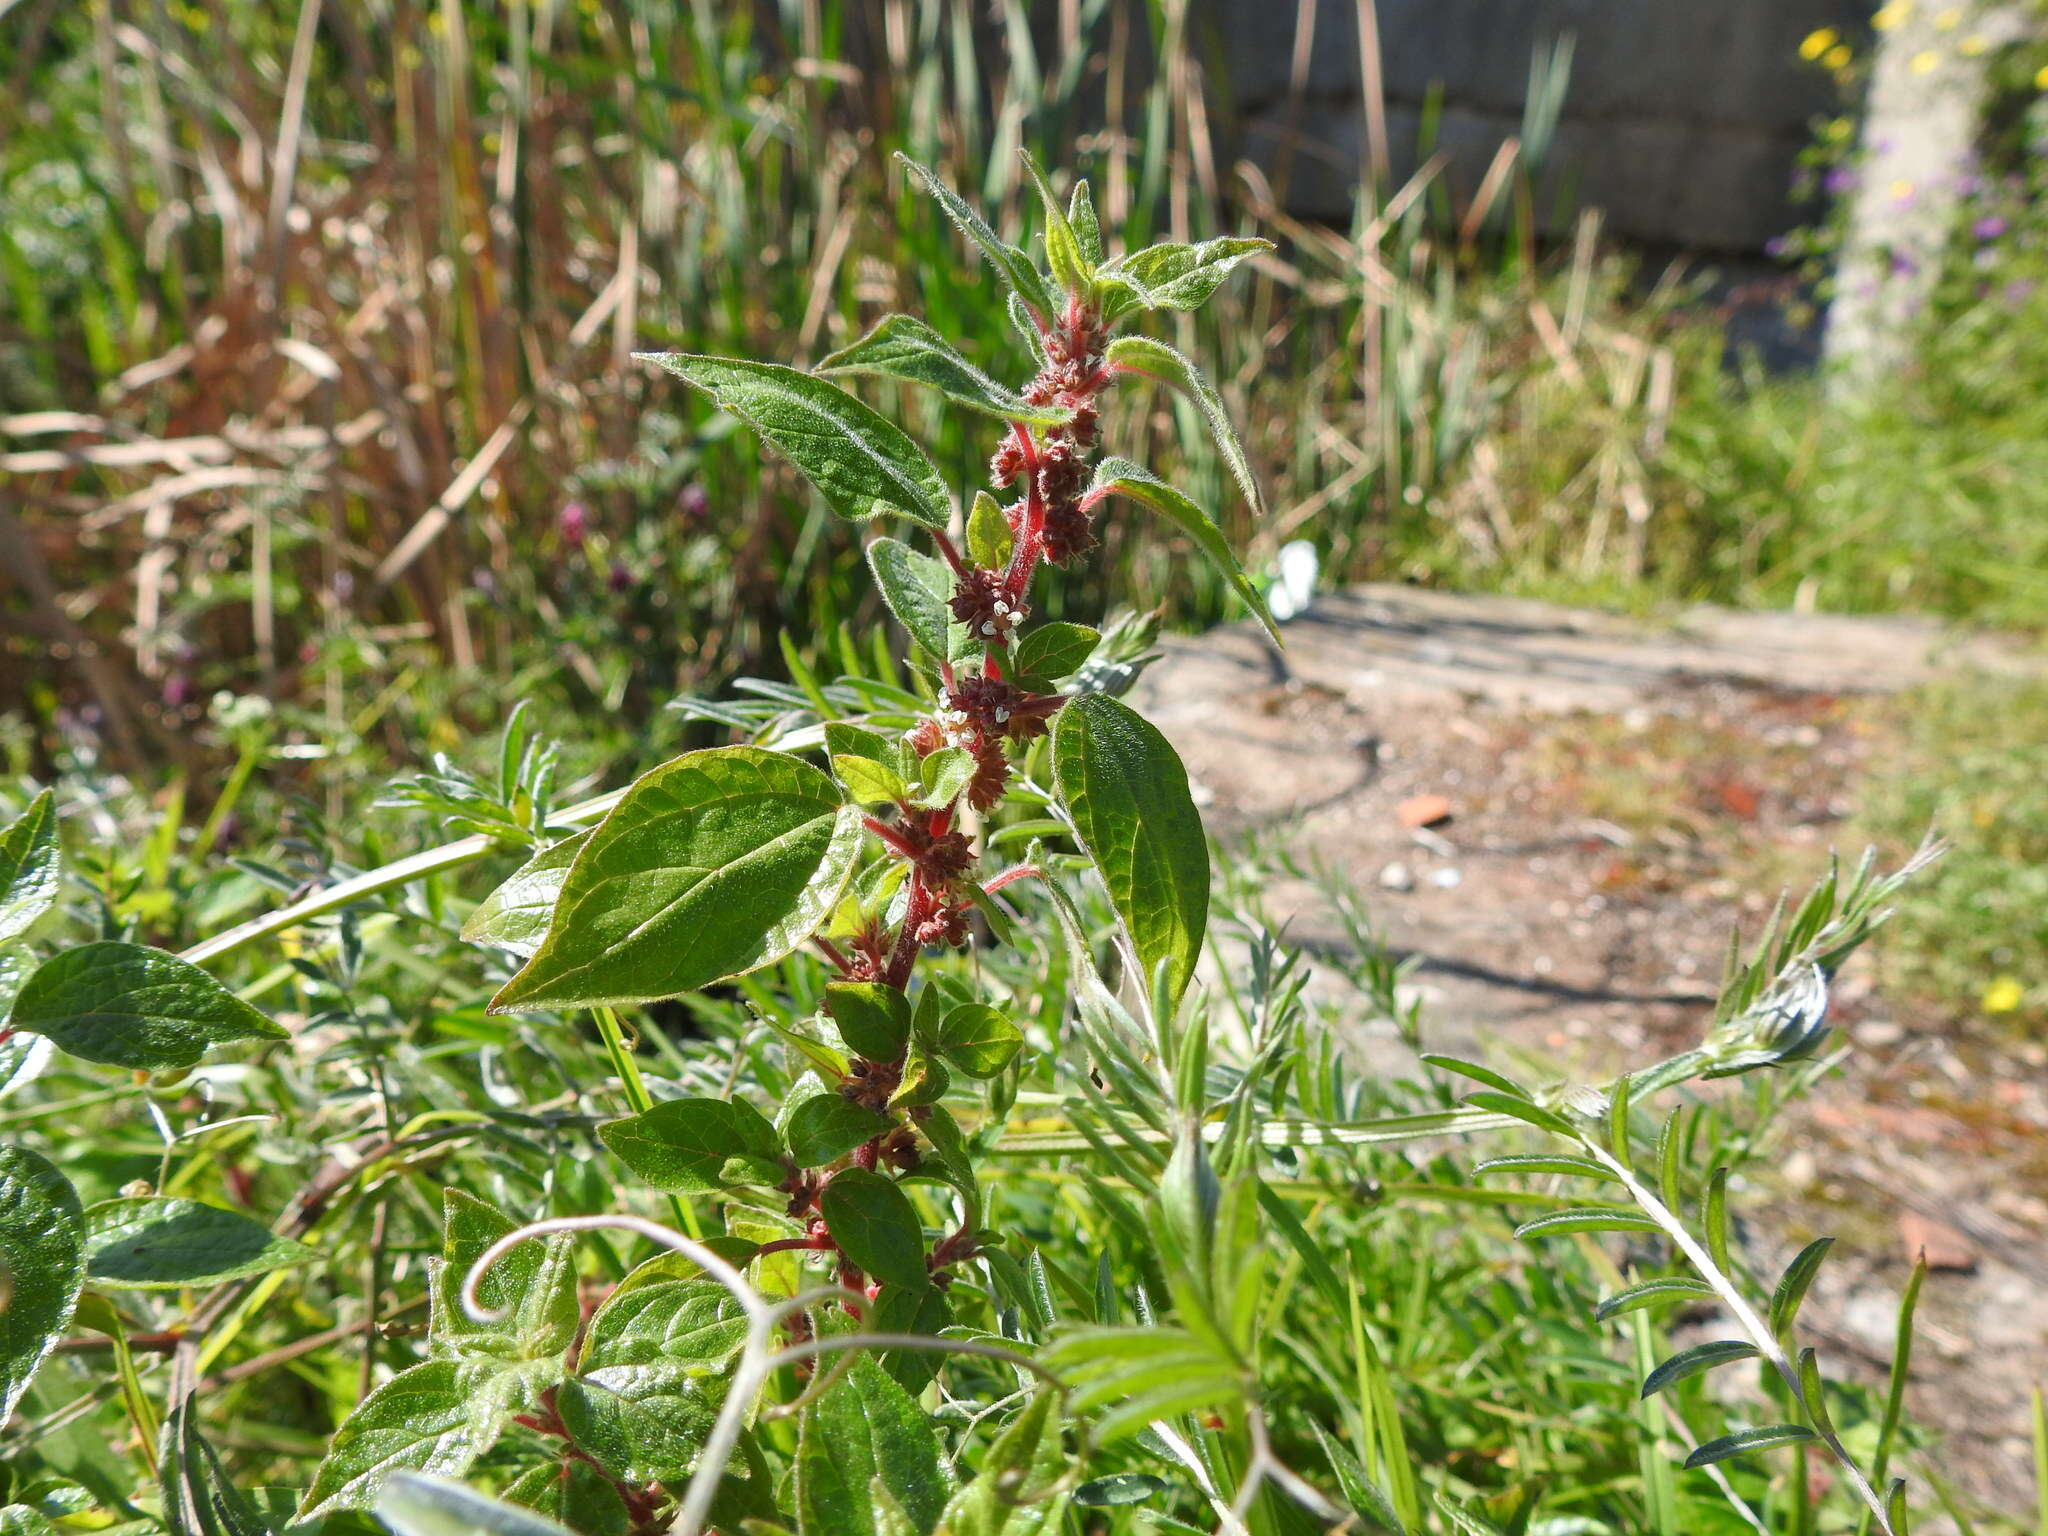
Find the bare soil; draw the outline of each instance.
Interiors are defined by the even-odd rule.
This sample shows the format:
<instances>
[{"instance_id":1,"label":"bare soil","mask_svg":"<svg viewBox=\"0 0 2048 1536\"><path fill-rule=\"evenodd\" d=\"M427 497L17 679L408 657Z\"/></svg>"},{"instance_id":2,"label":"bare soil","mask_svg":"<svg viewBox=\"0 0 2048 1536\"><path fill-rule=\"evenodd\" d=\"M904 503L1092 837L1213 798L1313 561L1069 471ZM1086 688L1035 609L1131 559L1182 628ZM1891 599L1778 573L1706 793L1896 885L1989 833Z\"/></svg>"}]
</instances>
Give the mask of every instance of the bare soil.
<instances>
[{"instance_id":1,"label":"bare soil","mask_svg":"<svg viewBox=\"0 0 2048 1536\"><path fill-rule=\"evenodd\" d=\"M1344 875L1366 898L1383 941L1414 957L1431 1048L1604 1075L1684 1048L1705 1027L1731 927L1754 933L1781 887L1803 888L1848 837L1862 779L1893 743L1877 699L1955 667L2009 669L2030 664L1994 639L1958 639L1923 621L1697 610L1661 625L1516 600L1371 586L1329 596L1287 626L1284 659L1246 626L1172 643L1141 685L1140 707L1171 736L1222 835L1281 849ZM1738 1192L1751 1250L1771 1268L1821 1232L1838 1239L1802 1319L1832 1372L1883 1379L1899 1293L1920 1250L1936 1265L1923 1293L1910 1407L1945 1439L1935 1465L1975 1501L2013 1516L2033 1506L2029 1395L2048 1374L2048 1049L1998 1040L1884 992L1862 956L1838 979L1833 1015L1849 1047L1842 1066L1780 1120L1771 1175ZM1283 882L1268 903L1311 948L1348 942L1312 882ZM1449 819L1419 829L1406 824L1439 809L1423 797L1448 801ZM1367 1053L1400 1051L1391 1036L1365 1037Z\"/></svg>"}]
</instances>

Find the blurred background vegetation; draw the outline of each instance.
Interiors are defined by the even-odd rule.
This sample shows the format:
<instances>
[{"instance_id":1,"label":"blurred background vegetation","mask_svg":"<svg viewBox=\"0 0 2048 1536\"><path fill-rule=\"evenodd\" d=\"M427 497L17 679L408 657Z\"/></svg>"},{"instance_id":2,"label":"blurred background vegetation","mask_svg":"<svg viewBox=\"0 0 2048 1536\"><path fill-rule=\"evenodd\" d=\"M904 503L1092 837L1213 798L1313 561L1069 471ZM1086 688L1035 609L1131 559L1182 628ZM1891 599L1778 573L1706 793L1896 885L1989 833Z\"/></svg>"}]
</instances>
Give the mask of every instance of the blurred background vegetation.
<instances>
[{"instance_id":1,"label":"blurred background vegetation","mask_svg":"<svg viewBox=\"0 0 2048 1536\"><path fill-rule=\"evenodd\" d=\"M361 0L19 0L0 8L0 541L0 742L17 772L152 796L177 852L234 850L251 778L297 800L291 816L373 858L377 833L350 820L388 773L493 731L513 699L536 699L581 783L644 765L686 740L670 698L785 669L881 622L847 529L782 468L719 446L729 425L630 359L642 347L813 361L891 308L916 310L953 335L985 277L889 157L903 149L995 208L1017 212L1018 145L1094 181L1106 221L1130 242L1258 229L1281 248L1186 327L1240 421L1276 510L1255 528L1209 461L1185 473L1261 569L1288 540L1312 542L1326 583L1376 577L1502 589L1647 609L1687 601L1916 612L2038 631L2048 613L2048 259L2048 227L2024 227L2034 199L2002 180L1997 273L1965 269L1929 311L1918 363L1853 412L1827 405L1813 377L1772 375L1732 345L1706 274L1605 242L1597 209L1539 240L1532 187L1570 78L1568 49L1535 74L1519 150L1474 188L1425 171L1403 185L1363 184L1347 229L1288 218L1285 180L1221 158L1229 107L1198 6L1117 1ZM1090 614L1111 594L1191 628L1234 616L1229 596L1186 551L1109 529L1106 558L1048 600ZM956 484L975 482L988 434L907 396L900 405ZM1910 843L1952 765L1935 741L1904 768L1887 829ZM2041 748L2044 712L1986 704L1975 717L1994 757ZM1949 830L2038 849L2048 810L2015 793L1991 824ZM992 373L1029 371L1007 332L964 338ZM1996 127L2022 169L2037 164L2025 101ZM2008 87L2039 92L2021 48ZM1817 176L1842 141L1817 127ZM1165 416L1129 428L1163 439Z\"/></svg>"}]
</instances>

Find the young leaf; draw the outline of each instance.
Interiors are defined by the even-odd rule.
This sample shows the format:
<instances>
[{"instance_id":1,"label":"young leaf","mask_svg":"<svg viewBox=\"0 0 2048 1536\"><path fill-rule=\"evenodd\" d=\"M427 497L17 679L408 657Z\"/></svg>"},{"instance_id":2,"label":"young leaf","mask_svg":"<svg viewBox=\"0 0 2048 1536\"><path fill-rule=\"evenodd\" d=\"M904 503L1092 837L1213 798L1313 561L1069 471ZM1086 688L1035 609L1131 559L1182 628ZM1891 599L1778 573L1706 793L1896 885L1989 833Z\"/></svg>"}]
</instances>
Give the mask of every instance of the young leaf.
<instances>
[{"instance_id":1,"label":"young leaf","mask_svg":"<svg viewBox=\"0 0 2048 1536\"><path fill-rule=\"evenodd\" d=\"M80 1203L69 1181L47 1159L25 1147L0 1145L0 1271L9 1287L5 1307L0 1309L0 1422L9 1418L46 1354L70 1322L84 1279L84 1235Z\"/></svg>"},{"instance_id":2,"label":"young leaf","mask_svg":"<svg viewBox=\"0 0 2048 1536\"><path fill-rule=\"evenodd\" d=\"M1040 195L1046 227L1042 235L1054 284L1072 294L1088 295L1093 279L1093 265L1085 256L1079 239L1043 172L1032 155L1024 151L1023 158L1026 168Z\"/></svg>"},{"instance_id":3,"label":"young leaf","mask_svg":"<svg viewBox=\"0 0 2048 1536\"><path fill-rule=\"evenodd\" d=\"M1782 1337L1789 1332L1810 1286L1834 1241L1833 1237L1822 1237L1806 1245L1787 1266L1774 1291L1769 1310L1769 1325L1773 1334Z\"/></svg>"},{"instance_id":4,"label":"young leaf","mask_svg":"<svg viewBox=\"0 0 2048 1536\"><path fill-rule=\"evenodd\" d=\"M1707 1342L1681 1351L1662 1362L1645 1377L1640 1396L1647 1398L1678 1382L1724 1364L1758 1357L1758 1348L1746 1341L1723 1340Z\"/></svg>"},{"instance_id":5,"label":"young leaf","mask_svg":"<svg viewBox=\"0 0 2048 1536\"><path fill-rule=\"evenodd\" d=\"M690 1097L659 1102L646 1112L599 1126L599 1138L632 1170L664 1193L681 1194L722 1189L727 1164L735 1155L772 1164L781 1157L782 1144L772 1125L745 1101Z\"/></svg>"},{"instance_id":6,"label":"young leaf","mask_svg":"<svg viewBox=\"0 0 2048 1536\"><path fill-rule=\"evenodd\" d=\"M867 1141L888 1131L893 1122L830 1091L806 1099L793 1110L784 1132L791 1157L800 1168L817 1168L829 1163Z\"/></svg>"},{"instance_id":7,"label":"young leaf","mask_svg":"<svg viewBox=\"0 0 2048 1536\"><path fill-rule=\"evenodd\" d=\"M961 748L949 747L933 751L919 761L920 788L914 803L933 810L950 808L966 790L978 769L973 755Z\"/></svg>"},{"instance_id":8,"label":"young leaf","mask_svg":"<svg viewBox=\"0 0 2048 1536\"><path fill-rule=\"evenodd\" d=\"M1220 452L1255 515L1263 515L1265 509L1246 456L1219 397L1191 362L1169 346L1147 337L1125 336L1109 342L1104 356L1118 372L1152 379L1187 394L1204 417Z\"/></svg>"},{"instance_id":9,"label":"young leaf","mask_svg":"<svg viewBox=\"0 0 2048 1536\"><path fill-rule=\"evenodd\" d=\"M854 520L897 514L942 531L951 517L950 495L935 466L900 428L830 382L783 365L675 353L639 355L712 395L718 406L739 417L790 460L818 489L835 512Z\"/></svg>"},{"instance_id":10,"label":"young leaf","mask_svg":"<svg viewBox=\"0 0 2048 1536\"><path fill-rule=\"evenodd\" d=\"M303 1522L341 1510L370 1508L392 1475L407 1470L459 1477L496 1439L503 1419L517 1398L518 1374L500 1367L432 1359L402 1371L366 1397L336 1431L298 1514Z\"/></svg>"},{"instance_id":11,"label":"young leaf","mask_svg":"<svg viewBox=\"0 0 2048 1536\"><path fill-rule=\"evenodd\" d=\"M489 1317L473 1318L461 1303L461 1289L475 1263L493 1244L517 1229L516 1222L490 1204L451 1186L443 1191L443 1248L440 1260L430 1260L430 1351L438 1357L499 1363L511 1361L556 1361L574 1336L581 1317L576 1288L575 1238L567 1233L517 1245L499 1257L477 1287L477 1301Z\"/></svg>"},{"instance_id":12,"label":"young leaf","mask_svg":"<svg viewBox=\"0 0 2048 1536\"><path fill-rule=\"evenodd\" d=\"M1017 674L1056 682L1077 672L1092 653L1101 637L1098 631L1084 625L1055 621L1042 624L1024 634L1015 646L1012 667Z\"/></svg>"},{"instance_id":13,"label":"young leaf","mask_svg":"<svg viewBox=\"0 0 2048 1536\"><path fill-rule=\"evenodd\" d=\"M1039 271L1023 251L1001 240L974 210L930 170L899 152L895 158L938 202L955 224L971 238L1006 282L1014 296L1040 325L1056 311L1059 303ZM1038 326L1033 324L1031 334L1035 334Z\"/></svg>"},{"instance_id":14,"label":"young leaf","mask_svg":"<svg viewBox=\"0 0 2048 1536\"><path fill-rule=\"evenodd\" d=\"M1208 514L1185 494L1129 460L1109 456L1097 466L1088 494L1090 500L1115 494L1128 497L1162 514L1188 535L1199 551L1223 574L1237 594L1277 644L1283 643L1264 597L1245 574L1226 538Z\"/></svg>"},{"instance_id":15,"label":"young leaf","mask_svg":"<svg viewBox=\"0 0 2048 1536\"><path fill-rule=\"evenodd\" d=\"M54 792L44 789L15 821L0 832L0 945L21 935L54 905L61 880Z\"/></svg>"},{"instance_id":16,"label":"young leaf","mask_svg":"<svg viewBox=\"0 0 2048 1536\"><path fill-rule=\"evenodd\" d=\"M1104 254L1098 218L1093 205L1089 184L1085 178L1076 178L1071 192L1066 216L1078 243L1084 260L1092 266L1102 263Z\"/></svg>"},{"instance_id":17,"label":"young leaf","mask_svg":"<svg viewBox=\"0 0 2048 1536\"><path fill-rule=\"evenodd\" d=\"M1529 1174L1556 1174L1612 1180L1616 1177L1604 1166L1588 1158L1559 1154L1555 1155L1511 1155L1487 1159L1474 1166L1473 1173L1479 1175L1495 1172L1511 1172Z\"/></svg>"},{"instance_id":18,"label":"young leaf","mask_svg":"<svg viewBox=\"0 0 2048 1536\"><path fill-rule=\"evenodd\" d=\"M954 585L950 570L943 561L920 553L893 538L883 537L871 541L867 548L868 563L887 606L913 638L933 659L957 663L980 654L981 647L968 633L966 626L954 620L948 605Z\"/></svg>"},{"instance_id":19,"label":"young leaf","mask_svg":"<svg viewBox=\"0 0 2048 1536\"><path fill-rule=\"evenodd\" d=\"M830 1390L804 1410L800 1422L794 1481L794 1500L804 1536L883 1536L869 1484L878 1478L920 1533L934 1530L953 1483L927 1413L870 1358L864 1354Z\"/></svg>"},{"instance_id":20,"label":"young leaf","mask_svg":"<svg viewBox=\"0 0 2048 1536\"><path fill-rule=\"evenodd\" d=\"M1016 1025L995 1009L982 1003L965 1003L948 1010L931 1045L953 1067L974 1079L990 1078L1006 1068L1022 1046L1022 1036Z\"/></svg>"},{"instance_id":21,"label":"young leaf","mask_svg":"<svg viewBox=\"0 0 2048 1536\"><path fill-rule=\"evenodd\" d=\"M478 904L460 930L463 940L506 950L524 959L531 957L544 941L561 888L573 861L591 834L590 828L544 847Z\"/></svg>"},{"instance_id":22,"label":"young leaf","mask_svg":"<svg viewBox=\"0 0 2048 1536\"><path fill-rule=\"evenodd\" d=\"M392 1476L375 1501L375 1514L397 1536L575 1536L568 1527L518 1504L501 1502L456 1482L411 1472L399 1472ZM570 1480L567 1470L558 1481L566 1486ZM553 1476L553 1467L542 1471Z\"/></svg>"},{"instance_id":23,"label":"young leaf","mask_svg":"<svg viewBox=\"0 0 2048 1536\"><path fill-rule=\"evenodd\" d=\"M1712 1299L1716 1294L1712 1287L1701 1281L1683 1277L1657 1278L1629 1287L1602 1300L1595 1309L1596 1320L1604 1321L1630 1312L1691 1300Z\"/></svg>"},{"instance_id":24,"label":"young leaf","mask_svg":"<svg viewBox=\"0 0 2048 1536\"><path fill-rule=\"evenodd\" d=\"M862 338L818 363L815 370L819 374L858 374L893 378L931 388L956 402L999 419L1045 426L1063 424L1073 418L1072 408L1034 405L980 371L930 326L910 315L886 315Z\"/></svg>"},{"instance_id":25,"label":"young leaf","mask_svg":"<svg viewBox=\"0 0 2048 1536\"><path fill-rule=\"evenodd\" d=\"M1190 793L1185 769L1162 733L1125 705L1103 694L1075 698L1058 714L1053 734L1053 765L1058 794L1098 870L1147 976L1167 963L1170 998L1177 1000L1189 982L1203 941L1208 910L1209 858L1201 822Z\"/></svg>"},{"instance_id":26,"label":"young leaf","mask_svg":"<svg viewBox=\"0 0 2048 1536\"><path fill-rule=\"evenodd\" d=\"M909 1199L894 1181L874 1171L855 1167L836 1172L819 1197L818 1205L834 1240L852 1263L879 1280L908 1287L921 1287L929 1281L922 1225Z\"/></svg>"},{"instance_id":27,"label":"young leaf","mask_svg":"<svg viewBox=\"0 0 2048 1536\"><path fill-rule=\"evenodd\" d=\"M1263 239L1222 237L1195 244L1163 243L1124 255L1098 275L1104 321L1113 320L1135 308L1193 311L1207 300L1243 259L1273 249L1272 243Z\"/></svg>"},{"instance_id":28,"label":"young leaf","mask_svg":"<svg viewBox=\"0 0 2048 1536\"><path fill-rule=\"evenodd\" d=\"M47 1036L69 1054L104 1064L143 1070L172 1070L194 1066L212 1044L253 1039L286 1039L290 1033L246 1003L204 970L170 953L120 941L99 941L61 952L37 967L15 996L9 1026Z\"/></svg>"},{"instance_id":29,"label":"young leaf","mask_svg":"<svg viewBox=\"0 0 2048 1536\"><path fill-rule=\"evenodd\" d=\"M925 1051L918 1039L913 1039L906 1052L899 1086L889 1097L887 1104L890 1109L902 1109L936 1104L950 1089L950 1076L945 1067Z\"/></svg>"},{"instance_id":30,"label":"young leaf","mask_svg":"<svg viewBox=\"0 0 2048 1536\"><path fill-rule=\"evenodd\" d=\"M1720 1462L1746 1452L1768 1449L1787 1444L1814 1441L1820 1438L1810 1429L1796 1424L1779 1424L1756 1428L1724 1436L1701 1445L1686 1458L1684 1466L1689 1469Z\"/></svg>"},{"instance_id":31,"label":"young leaf","mask_svg":"<svg viewBox=\"0 0 2048 1536\"><path fill-rule=\"evenodd\" d=\"M564 882L554 920L538 951L492 1000L493 1011L628 1003L673 996L775 961L800 944L827 919L852 874L860 836L859 812L822 771L794 757L751 747L726 747L684 754L637 780L587 838Z\"/></svg>"},{"instance_id":32,"label":"young leaf","mask_svg":"<svg viewBox=\"0 0 2048 1536\"><path fill-rule=\"evenodd\" d=\"M908 800L910 787L894 768L861 756L838 754L831 758L833 772L854 802L863 806L885 806Z\"/></svg>"},{"instance_id":33,"label":"young leaf","mask_svg":"<svg viewBox=\"0 0 2048 1536\"><path fill-rule=\"evenodd\" d=\"M1014 539L1008 520L996 499L984 489L976 492L968 520L966 533L968 557L976 565L998 570L1006 568L1012 556Z\"/></svg>"},{"instance_id":34,"label":"young leaf","mask_svg":"<svg viewBox=\"0 0 2048 1536\"><path fill-rule=\"evenodd\" d=\"M175 1289L191 1286L211 1286L317 1260L320 1254L303 1244L274 1234L263 1225L240 1213L181 1198L125 1197L99 1202L84 1211L85 1251L88 1275L98 1289Z\"/></svg>"},{"instance_id":35,"label":"young leaf","mask_svg":"<svg viewBox=\"0 0 2048 1536\"><path fill-rule=\"evenodd\" d=\"M826 1007L847 1046L870 1061L891 1062L901 1055L911 1032L911 1008L903 991L878 982L841 982L827 986Z\"/></svg>"}]
</instances>

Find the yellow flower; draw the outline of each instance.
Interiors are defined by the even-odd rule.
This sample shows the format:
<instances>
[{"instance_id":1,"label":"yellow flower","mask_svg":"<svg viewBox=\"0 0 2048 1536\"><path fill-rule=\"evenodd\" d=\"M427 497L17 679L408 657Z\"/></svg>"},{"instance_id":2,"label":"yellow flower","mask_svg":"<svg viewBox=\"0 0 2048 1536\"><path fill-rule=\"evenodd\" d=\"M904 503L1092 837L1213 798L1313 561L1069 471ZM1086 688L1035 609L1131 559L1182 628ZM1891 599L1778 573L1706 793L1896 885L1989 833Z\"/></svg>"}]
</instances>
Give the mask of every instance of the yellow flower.
<instances>
[{"instance_id":1,"label":"yellow flower","mask_svg":"<svg viewBox=\"0 0 2048 1536\"><path fill-rule=\"evenodd\" d=\"M1845 44L1840 44L1831 49L1825 56L1823 61L1829 69L1839 70L1846 67L1852 60L1852 50Z\"/></svg>"},{"instance_id":2,"label":"yellow flower","mask_svg":"<svg viewBox=\"0 0 2048 1536\"><path fill-rule=\"evenodd\" d=\"M1837 117L1826 124L1826 137L1832 142L1840 142L1849 138L1853 131L1853 123L1847 117Z\"/></svg>"},{"instance_id":3,"label":"yellow flower","mask_svg":"<svg viewBox=\"0 0 2048 1536\"><path fill-rule=\"evenodd\" d=\"M1832 27L1823 27L1808 34L1799 47L1800 56L1807 61L1817 60L1839 41L1839 33Z\"/></svg>"},{"instance_id":4,"label":"yellow flower","mask_svg":"<svg viewBox=\"0 0 2048 1536\"><path fill-rule=\"evenodd\" d=\"M1920 75L1931 73L1940 63L1940 55L1932 50L1924 50L1912 56L1909 66L1913 73Z\"/></svg>"},{"instance_id":5,"label":"yellow flower","mask_svg":"<svg viewBox=\"0 0 2048 1536\"><path fill-rule=\"evenodd\" d=\"M2024 989L2016 978L2009 976L2000 976L1986 988L1980 1000L1980 1006L1986 1014L2003 1014L2017 1011L2024 999Z\"/></svg>"},{"instance_id":6,"label":"yellow flower","mask_svg":"<svg viewBox=\"0 0 2048 1536\"><path fill-rule=\"evenodd\" d=\"M2048 91L2048 65L2044 65L2036 74L2034 78L2034 84L2037 90Z\"/></svg>"},{"instance_id":7,"label":"yellow flower","mask_svg":"<svg viewBox=\"0 0 2048 1536\"><path fill-rule=\"evenodd\" d=\"M1872 24L1875 29L1881 31L1891 30L1902 24L1912 14L1910 0L1893 0L1880 8L1872 17Z\"/></svg>"},{"instance_id":8,"label":"yellow flower","mask_svg":"<svg viewBox=\"0 0 2048 1536\"><path fill-rule=\"evenodd\" d=\"M1958 46L1959 53L1965 57L1976 57L1984 53L1988 46L1987 42L1980 34L1970 34L1961 40Z\"/></svg>"},{"instance_id":9,"label":"yellow flower","mask_svg":"<svg viewBox=\"0 0 2048 1536\"><path fill-rule=\"evenodd\" d=\"M1937 30L1945 31L1952 30L1960 24L1963 16L1962 9L1955 7L1949 7L1936 14L1932 21Z\"/></svg>"}]
</instances>

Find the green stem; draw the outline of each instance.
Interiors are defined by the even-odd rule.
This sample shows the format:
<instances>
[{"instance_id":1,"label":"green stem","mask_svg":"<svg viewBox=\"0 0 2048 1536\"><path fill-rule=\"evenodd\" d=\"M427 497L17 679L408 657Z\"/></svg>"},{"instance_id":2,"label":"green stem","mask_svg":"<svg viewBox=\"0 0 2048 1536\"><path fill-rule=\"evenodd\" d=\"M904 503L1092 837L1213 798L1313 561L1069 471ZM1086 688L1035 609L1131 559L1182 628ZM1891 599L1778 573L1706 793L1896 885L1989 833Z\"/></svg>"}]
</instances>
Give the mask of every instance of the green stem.
<instances>
[{"instance_id":1,"label":"green stem","mask_svg":"<svg viewBox=\"0 0 2048 1536\"><path fill-rule=\"evenodd\" d=\"M142 1455L152 1478L156 1476L158 1468L157 1447L160 1429L153 1407L141 1383L124 1328L118 1318L109 1318L111 1324L110 1335L116 1373L125 1407L136 1430Z\"/></svg>"},{"instance_id":2,"label":"green stem","mask_svg":"<svg viewBox=\"0 0 2048 1536\"><path fill-rule=\"evenodd\" d=\"M593 1012L610 1061L620 1080L629 1106L635 1114L647 1113L654 1103L625 1038L623 1024L614 1008L599 1005ZM678 1222L691 1238L701 1241L703 1234L693 1208L679 1196L670 1195L670 1204Z\"/></svg>"}]
</instances>

